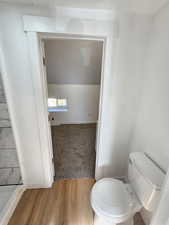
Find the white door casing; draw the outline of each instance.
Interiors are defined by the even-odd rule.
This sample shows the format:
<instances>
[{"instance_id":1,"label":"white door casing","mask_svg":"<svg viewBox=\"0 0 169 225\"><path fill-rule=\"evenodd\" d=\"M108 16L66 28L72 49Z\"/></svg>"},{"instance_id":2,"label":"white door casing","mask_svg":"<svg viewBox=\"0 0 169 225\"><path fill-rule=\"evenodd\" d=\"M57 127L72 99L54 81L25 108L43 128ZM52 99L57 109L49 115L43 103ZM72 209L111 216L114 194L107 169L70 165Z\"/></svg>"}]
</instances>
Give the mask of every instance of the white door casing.
<instances>
[{"instance_id":1,"label":"white door casing","mask_svg":"<svg viewBox=\"0 0 169 225\"><path fill-rule=\"evenodd\" d=\"M48 109L48 93L47 80L47 76L45 60L45 52L44 41L40 39L39 42L40 40L40 51L41 61L41 65L43 70L42 71L42 75L44 91L44 104L46 105L46 109ZM55 176L54 162L53 159L53 152L51 131L51 125L49 117L49 111L48 114L48 128L47 132L48 136L48 144L50 153L50 157L52 158L53 177Z\"/></svg>"},{"instance_id":2,"label":"white door casing","mask_svg":"<svg viewBox=\"0 0 169 225\"><path fill-rule=\"evenodd\" d=\"M96 165L95 174L96 180L104 176L104 168L101 164L103 160L104 153L102 150L111 151L111 126L107 126L110 124L112 109L112 105L110 101L112 86L111 81L112 73L111 69L112 65L112 50L114 45L112 44L117 38L114 33L112 21L108 22L107 21L95 20L90 24L88 20L83 22L86 24L86 29L82 31L81 28L76 26L77 22L71 30L63 30L59 24L58 26L56 18L29 16L24 16L23 18L24 30L26 34L28 42L30 63L32 80L36 110L37 124L39 131L39 150L41 165L43 172L43 177L41 177L41 186L46 187L51 186L53 181L53 171L51 143L51 136L49 131L48 115L46 105L47 94L45 92L46 88L44 84L45 80L44 81L42 58L40 54L40 40L47 38L59 38L93 40L99 40L103 41L103 52L102 65L101 82L100 99L98 124L96 150ZM102 106L106 103L107 108ZM84 21L81 19L80 23ZM62 22L65 22L64 18ZM65 26L61 24L63 28Z\"/></svg>"}]
</instances>

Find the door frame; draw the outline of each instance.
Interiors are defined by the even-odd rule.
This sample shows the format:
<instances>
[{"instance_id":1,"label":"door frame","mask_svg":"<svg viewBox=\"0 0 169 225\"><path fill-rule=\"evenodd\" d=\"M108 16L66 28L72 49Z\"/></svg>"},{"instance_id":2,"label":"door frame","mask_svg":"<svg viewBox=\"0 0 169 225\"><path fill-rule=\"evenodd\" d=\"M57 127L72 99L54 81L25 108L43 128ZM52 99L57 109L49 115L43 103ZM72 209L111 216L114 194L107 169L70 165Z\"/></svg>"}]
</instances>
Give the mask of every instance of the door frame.
<instances>
[{"instance_id":1,"label":"door frame","mask_svg":"<svg viewBox=\"0 0 169 225\"><path fill-rule=\"evenodd\" d=\"M102 68L102 86L100 92L100 103L98 125L99 128L97 134L96 153L95 176L96 180L104 176L105 168L103 165L107 159L104 158L104 152L109 152L112 145L110 135L111 137L112 128L107 126L111 118L110 116L112 112L112 104L108 105L107 110L105 108L106 104L108 104L112 92L111 83L113 74L116 68L112 66L112 60L115 60L114 56L117 50L118 36L117 24L112 21L113 17L106 13L104 19L102 12L97 12L98 16L92 13L90 20L86 19L86 14L83 15L84 18L79 18L74 19L74 15L67 15L67 17L61 16L57 17L44 17L23 15L23 26L28 45L28 52L30 68L30 75L32 79L32 84L34 99L34 105L36 117L36 129L38 132L38 139L39 145L38 149L39 155L39 162L41 179L38 185L42 187L48 187L52 186L53 180L53 167L51 154L51 150L48 144L52 142L48 136L47 127L48 122L47 109L44 100L44 83L42 77L42 59L40 55L40 38L50 37L54 36L68 38L79 39L99 40L104 41Z\"/></svg>"},{"instance_id":2,"label":"door frame","mask_svg":"<svg viewBox=\"0 0 169 225\"><path fill-rule=\"evenodd\" d=\"M99 151L100 137L101 125L102 107L103 97L103 93L104 73L105 58L106 46L106 37L93 36L83 35L74 35L66 34L51 33L53 34L40 33L38 35L40 46L40 56L42 59L43 55L43 50L41 46L43 40L57 39L70 40L80 40L97 41L102 42L103 46L102 50L101 69L101 75L100 73L101 78L99 94L99 98L98 117L96 131L96 137L95 146L96 154L96 158L95 171L97 168L97 154ZM43 72L43 61L41 60L42 81L46 81L44 85L43 85L45 89L43 94L44 94L44 98L47 99L47 96L48 94L45 90L49 89L48 88L46 84L47 84L47 79L46 75L44 70ZM52 141L50 137L48 135L49 145L52 146ZM50 149L51 155L53 158L53 148L49 147ZM48 107L47 102L48 101L44 101L44 102L46 109L46 111ZM50 133L49 131L48 134Z\"/></svg>"},{"instance_id":3,"label":"door frame","mask_svg":"<svg viewBox=\"0 0 169 225\"><path fill-rule=\"evenodd\" d=\"M31 70L34 92L36 108L37 113L38 117L37 116L39 131L39 140L41 148L41 153L43 164L45 179L48 179L48 183L52 184L54 180L54 176L53 153L51 135L49 130L48 121L47 100L46 102L47 96L47 84L43 66L41 42L44 39L71 39L84 40L88 40L103 41L102 61L101 78L100 90L99 107L99 111L97 127L96 138L96 155L95 174L96 174L98 158L98 154L100 150L100 138L102 115L103 92L104 86L105 57L106 53L107 43L107 37L87 35L79 34L80 35L75 34L59 33L55 32L51 33L41 32L27 32L27 36L29 48L29 56L31 64Z\"/></svg>"}]
</instances>

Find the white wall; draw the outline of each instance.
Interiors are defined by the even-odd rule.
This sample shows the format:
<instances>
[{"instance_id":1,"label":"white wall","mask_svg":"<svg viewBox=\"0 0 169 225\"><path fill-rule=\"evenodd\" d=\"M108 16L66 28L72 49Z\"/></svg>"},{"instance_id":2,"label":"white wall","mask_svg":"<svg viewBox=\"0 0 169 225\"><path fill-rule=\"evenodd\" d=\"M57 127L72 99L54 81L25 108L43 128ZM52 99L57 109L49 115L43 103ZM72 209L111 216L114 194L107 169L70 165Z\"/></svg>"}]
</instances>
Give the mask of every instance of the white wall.
<instances>
[{"instance_id":1,"label":"white wall","mask_svg":"<svg viewBox=\"0 0 169 225\"><path fill-rule=\"evenodd\" d=\"M45 166L42 159L42 152L39 136L39 127L37 121L38 118L31 74L30 63L28 53L27 33L23 29L23 24L22 15L27 14L31 15L50 16L54 15L53 11L46 8L26 7L22 7L18 5L15 7L3 4L0 4L0 45L6 71L5 75L8 81L8 88L10 96L13 119L15 122L15 130L17 134L17 146L22 166L23 181L25 185L32 186L39 186L44 187L50 185L47 177L45 174ZM101 123L102 128L100 136L100 148L104 150L104 158L100 154L98 161L98 166L100 169L98 173L99 178L100 177L107 174L102 171L103 165L107 164L107 158L111 167L112 162L109 158L109 154L112 150L112 129L113 123L111 123L113 103L112 98L112 81L113 75L112 64L115 44L114 25L113 21L97 19L86 19L88 14L85 14L85 19L81 18L80 19L68 16L58 16L56 22L56 32L62 32L91 35L98 35L102 36L107 35L106 49L107 47L106 56L105 77L103 85L104 87L103 95L104 97L102 102L103 106L102 113L103 117Z\"/></svg>"},{"instance_id":2,"label":"white wall","mask_svg":"<svg viewBox=\"0 0 169 225\"><path fill-rule=\"evenodd\" d=\"M51 125L64 124L88 123L97 122L98 118L99 96L100 90L100 86L98 85L62 85L48 84L48 96L50 97L63 98L67 98L68 104L68 111L66 112L54 112L50 113L51 117L55 119L51 121Z\"/></svg>"},{"instance_id":3,"label":"white wall","mask_svg":"<svg viewBox=\"0 0 169 225\"><path fill-rule=\"evenodd\" d=\"M94 12L89 12L89 19L87 19L88 13L81 13L85 18L78 18L79 12L73 14L68 16L59 14L56 20L56 27L59 32L63 32L81 34L107 36L105 58L106 59L104 73L102 108L101 114L102 118L101 123L101 130L99 143L101 148L98 153L96 178L108 176L124 176L127 164L127 159L130 149L130 142L132 135L133 126L137 110L141 83L142 79L141 72L142 68L140 64L143 60L144 56L144 51L146 48L147 32L149 21L149 17L145 15L140 16L127 14L119 17L115 23L113 20L105 20L91 18ZM37 122L37 114L32 80L28 55L28 48L26 34L23 30L22 14L47 15L53 16L55 14L48 9L27 8L27 9L18 6L14 8L1 4L0 11L1 41L1 45L6 66L10 89L12 102L12 106L15 119L18 136L18 144L20 151L21 159L24 166L24 182L29 185L34 184L40 184L43 186L47 178L44 177L44 169L41 157L41 148L39 140L39 128ZM117 23L119 26L117 30Z\"/></svg>"},{"instance_id":4,"label":"white wall","mask_svg":"<svg viewBox=\"0 0 169 225\"><path fill-rule=\"evenodd\" d=\"M45 178L44 168L42 164L38 130L37 123L35 103L33 86L32 83L30 67L28 55L28 48L26 34L23 30L22 14L48 15L52 15L52 11L48 9L32 7L12 6L0 4L0 56L4 63L3 70L3 74L2 74L5 78L8 89L7 97L10 97L10 110L12 114L11 118L14 125L13 127L15 132L16 142L22 173L23 183L29 186L40 185L42 188L49 185L47 176Z\"/></svg>"},{"instance_id":5,"label":"white wall","mask_svg":"<svg viewBox=\"0 0 169 225\"><path fill-rule=\"evenodd\" d=\"M169 31L168 27L169 15L169 6L162 9L154 16L150 30L150 34L143 66L143 79L141 85L140 100L138 106L138 112L135 119L135 124L133 127L133 132L130 144L131 151L142 151L148 153L160 166L164 171L167 171L169 164L169 140L168 136L169 132L169 105L168 101L169 97L169 90L168 86L169 82L169 65L168 61L169 57ZM143 214L145 221L149 224L151 214L143 210ZM161 223L158 217L158 222L154 224L165 224L163 219ZM161 208L164 209L162 205Z\"/></svg>"},{"instance_id":6,"label":"white wall","mask_svg":"<svg viewBox=\"0 0 169 225\"><path fill-rule=\"evenodd\" d=\"M110 122L113 123L111 133L112 137L111 146L112 151L109 152L109 155L103 152L102 160L103 159L107 160L107 167L104 165L105 174L109 176L124 176L127 169L128 157L130 150L130 143L132 138L133 132L133 128L135 124L135 118L136 118L139 105L141 89L142 89L143 71L144 58L145 58L147 46L149 38L149 27L151 23L151 18L144 15L125 14L120 17L119 35L117 53L116 60L116 64L112 64L115 70L114 76L112 82L112 90L111 101L113 102L112 115Z\"/></svg>"},{"instance_id":7,"label":"white wall","mask_svg":"<svg viewBox=\"0 0 169 225\"><path fill-rule=\"evenodd\" d=\"M168 75L169 71L169 65L168 61L169 57L169 32L168 25L167 21L169 20L169 7L161 11L155 17L152 25L151 34L146 57L145 62L143 87L140 102L138 113L137 117L132 141L131 145L133 151L146 151L166 172L169 165L169 143L168 139L169 127L169 105L168 101L169 97L169 87L168 89L169 77Z\"/></svg>"}]
</instances>

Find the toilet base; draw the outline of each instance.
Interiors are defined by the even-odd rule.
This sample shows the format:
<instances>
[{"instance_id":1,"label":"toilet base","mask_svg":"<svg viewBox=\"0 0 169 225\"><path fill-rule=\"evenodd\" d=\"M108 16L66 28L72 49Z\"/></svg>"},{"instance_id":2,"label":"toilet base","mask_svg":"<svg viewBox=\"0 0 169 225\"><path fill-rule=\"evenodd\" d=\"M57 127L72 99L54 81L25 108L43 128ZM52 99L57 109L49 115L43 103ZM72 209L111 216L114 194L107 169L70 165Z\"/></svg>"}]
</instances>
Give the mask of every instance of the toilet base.
<instances>
[{"instance_id":1,"label":"toilet base","mask_svg":"<svg viewBox=\"0 0 169 225\"><path fill-rule=\"evenodd\" d=\"M117 224L122 225L134 225L133 218L134 217L132 217L126 221L122 223L114 223L110 220L103 217L101 217L95 214L94 219L94 225L119 225Z\"/></svg>"},{"instance_id":2,"label":"toilet base","mask_svg":"<svg viewBox=\"0 0 169 225\"><path fill-rule=\"evenodd\" d=\"M108 220L103 217L101 217L95 214L94 219L94 225L116 225L116 224L111 222L111 221Z\"/></svg>"}]
</instances>

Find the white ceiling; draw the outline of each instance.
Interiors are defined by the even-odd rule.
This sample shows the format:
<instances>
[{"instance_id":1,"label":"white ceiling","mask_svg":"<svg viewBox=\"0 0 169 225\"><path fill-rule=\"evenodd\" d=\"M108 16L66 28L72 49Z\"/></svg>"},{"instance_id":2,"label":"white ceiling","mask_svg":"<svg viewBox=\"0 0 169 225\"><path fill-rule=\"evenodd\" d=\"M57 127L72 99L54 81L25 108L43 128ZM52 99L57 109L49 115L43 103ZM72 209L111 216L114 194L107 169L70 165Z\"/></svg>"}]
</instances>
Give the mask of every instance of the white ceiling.
<instances>
[{"instance_id":1,"label":"white ceiling","mask_svg":"<svg viewBox=\"0 0 169 225\"><path fill-rule=\"evenodd\" d=\"M102 53L102 41L79 40L53 39L45 40L45 48L47 75L47 79L49 84L84 84L82 85L91 84L100 84L101 73Z\"/></svg>"},{"instance_id":2,"label":"white ceiling","mask_svg":"<svg viewBox=\"0 0 169 225\"><path fill-rule=\"evenodd\" d=\"M155 12L165 5L169 0L0 0L0 2L17 3L29 4L40 5L51 5L67 7L84 8L104 9L112 9L132 11L139 13L153 13Z\"/></svg>"}]
</instances>

